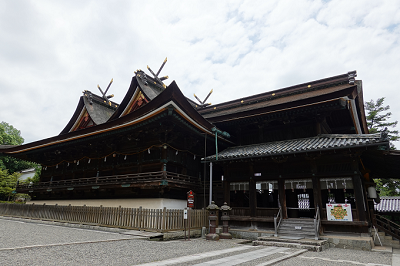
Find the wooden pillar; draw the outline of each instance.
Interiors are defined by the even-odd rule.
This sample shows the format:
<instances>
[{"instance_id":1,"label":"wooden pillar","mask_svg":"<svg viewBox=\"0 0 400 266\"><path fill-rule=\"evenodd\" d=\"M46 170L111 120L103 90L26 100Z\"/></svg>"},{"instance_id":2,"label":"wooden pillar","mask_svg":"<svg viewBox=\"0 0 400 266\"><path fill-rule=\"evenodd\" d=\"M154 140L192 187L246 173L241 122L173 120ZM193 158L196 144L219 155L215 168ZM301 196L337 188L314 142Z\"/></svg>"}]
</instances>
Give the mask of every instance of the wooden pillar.
<instances>
[{"instance_id":1,"label":"wooden pillar","mask_svg":"<svg viewBox=\"0 0 400 266\"><path fill-rule=\"evenodd\" d=\"M352 165L352 169L353 167L354 174L352 178L353 182L353 186L355 197L357 211L359 219L359 221L366 221L367 219L367 211L366 195L361 177L358 166L358 161L354 160L353 159Z\"/></svg>"},{"instance_id":2,"label":"wooden pillar","mask_svg":"<svg viewBox=\"0 0 400 266\"><path fill-rule=\"evenodd\" d=\"M230 183L227 179L226 181L226 177L224 176L223 186L224 196L224 202L226 202L229 207L230 205Z\"/></svg>"},{"instance_id":3,"label":"wooden pillar","mask_svg":"<svg viewBox=\"0 0 400 266\"><path fill-rule=\"evenodd\" d=\"M256 192L256 183L254 179L254 173L253 166L251 163L249 166L249 176L250 174L249 183L249 199L250 215L251 217L255 217L256 215L257 202L256 197L257 197Z\"/></svg>"},{"instance_id":4,"label":"wooden pillar","mask_svg":"<svg viewBox=\"0 0 400 266\"><path fill-rule=\"evenodd\" d=\"M313 187L314 203L314 207L316 211L318 205L320 209L320 214L321 212L323 207L322 205L321 188L319 178L318 179L315 175L317 174L317 165L315 160L311 160L311 165L312 179Z\"/></svg>"},{"instance_id":5,"label":"wooden pillar","mask_svg":"<svg viewBox=\"0 0 400 266\"><path fill-rule=\"evenodd\" d=\"M286 200L285 189L285 185L284 180L280 177L278 180L279 199L281 207L283 220L288 218L287 215Z\"/></svg>"},{"instance_id":6,"label":"wooden pillar","mask_svg":"<svg viewBox=\"0 0 400 266\"><path fill-rule=\"evenodd\" d=\"M360 221L366 221L367 219L367 206L365 202L365 198L366 196L360 174L356 174L354 175L353 176L353 183L355 198L358 215Z\"/></svg>"},{"instance_id":7,"label":"wooden pillar","mask_svg":"<svg viewBox=\"0 0 400 266\"><path fill-rule=\"evenodd\" d=\"M224 173L223 188L224 198L224 202L226 202L229 207L230 205L230 187L229 174L229 170L227 164L225 164L224 167Z\"/></svg>"}]
</instances>

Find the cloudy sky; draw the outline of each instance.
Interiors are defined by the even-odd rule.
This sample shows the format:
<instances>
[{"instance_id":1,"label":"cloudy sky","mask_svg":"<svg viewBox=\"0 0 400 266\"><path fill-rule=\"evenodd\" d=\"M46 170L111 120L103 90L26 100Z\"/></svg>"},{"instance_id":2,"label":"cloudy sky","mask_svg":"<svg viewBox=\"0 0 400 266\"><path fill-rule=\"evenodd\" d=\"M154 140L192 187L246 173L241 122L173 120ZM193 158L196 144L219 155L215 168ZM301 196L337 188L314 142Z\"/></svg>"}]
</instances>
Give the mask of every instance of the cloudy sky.
<instances>
[{"instance_id":1,"label":"cloudy sky","mask_svg":"<svg viewBox=\"0 0 400 266\"><path fill-rule=\"evenodd\" d=\"M174 79L185 95L193 99L193 92L203 99L210 90L215 89L209 101L215 103L341 74L356 70L363 83L365 100L387 97L385 103L390 105L394 120L400 120L400 96L399 92L400 60L400 1L340 0L324 1L286 0L272 1L102 1L16 1L0 0L0 121L8 122L21 131L26 143L58 135L72 116L83 90L89 90L98 94L97 84L105 88L113 77L114 81L109 92L115 95L114 101L120 102L125 94L136 69L145 69L148 64L155 72L167 56L168 61L161 74L170 76L167 85Z\"/></svg>"}]
</instances>

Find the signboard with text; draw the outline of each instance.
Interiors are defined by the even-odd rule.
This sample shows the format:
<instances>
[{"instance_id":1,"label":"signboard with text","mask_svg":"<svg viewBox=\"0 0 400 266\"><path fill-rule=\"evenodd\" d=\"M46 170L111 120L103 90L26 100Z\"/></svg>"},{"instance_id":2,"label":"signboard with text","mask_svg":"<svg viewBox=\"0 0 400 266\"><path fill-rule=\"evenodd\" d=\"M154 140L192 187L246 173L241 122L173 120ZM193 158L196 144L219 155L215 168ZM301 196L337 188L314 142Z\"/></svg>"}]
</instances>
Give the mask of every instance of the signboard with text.
<instances>
[{"instance_id":1,"label":"signboard with text","mask_svg":"<svg viewBox=\"0 0 400 266\"><path fill-rule=\"evenodd\" d=\"M327 216L327 220L332 221L353 221L352 217L351 204L346 203L340 204L335 203L335 204L328 203L327 205L326 203Z\"/></svg>"},{"instance_id":2,"label":"signboard with text","mask_svg":"<svg viewBox=\"0 0 400 266\"><path fill-rule=\"evenodd\" d=\"M194 193L191 189L188 193L187 191L187 207L190 208L194 208Z\"/></svg>"}]
</instances>

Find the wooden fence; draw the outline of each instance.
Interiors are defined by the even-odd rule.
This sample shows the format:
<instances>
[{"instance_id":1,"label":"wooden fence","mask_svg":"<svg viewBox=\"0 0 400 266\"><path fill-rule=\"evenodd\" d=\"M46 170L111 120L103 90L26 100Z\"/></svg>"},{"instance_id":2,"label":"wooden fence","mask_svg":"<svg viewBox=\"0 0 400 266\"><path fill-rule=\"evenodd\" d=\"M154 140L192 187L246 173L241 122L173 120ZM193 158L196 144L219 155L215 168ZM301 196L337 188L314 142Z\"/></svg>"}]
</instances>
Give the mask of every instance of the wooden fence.
<instances>
[{"instance_id":1,"label":"wooden fence","mask_svg":"<svg viewBox=\"0 0 400 266\"><path fill-rule=\"evenodd\" d=\"M56 221L95 225L117 227L122 228L151 231L163 232L184 229L184 211L180 209L153 209L133 208L111 207L72 206L24 204L12 204L0 203L0 215ZM190 228L194 229L208 226L208 212L203 209L199 210L189 210L190 220Z\"/></svg>"}]
</instances>

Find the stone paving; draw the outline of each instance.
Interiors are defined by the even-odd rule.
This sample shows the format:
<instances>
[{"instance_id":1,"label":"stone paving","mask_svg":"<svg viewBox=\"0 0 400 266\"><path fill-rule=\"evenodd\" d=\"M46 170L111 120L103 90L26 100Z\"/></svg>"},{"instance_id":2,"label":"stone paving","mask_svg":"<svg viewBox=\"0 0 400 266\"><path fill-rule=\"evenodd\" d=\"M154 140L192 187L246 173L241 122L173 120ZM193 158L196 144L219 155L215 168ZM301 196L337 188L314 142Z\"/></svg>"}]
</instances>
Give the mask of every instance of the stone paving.
<instances>
[{"instance_id":1,"label":"stone paving","mask_svg":"<svg viewBox=\"0 0 400 266\"><path fill-rule=\"evenodd\" d=\"M387 253L331 248L322 252L309 252L305 250L280 247L263 247L240 244L244 241L239 239L213 241L209 241L199 238L188 241L181 240L165 241L149 241L145 233L120 230L116 232L111 232L59 226L37 222L33 223L24 221L12 220L0 216L0 265L145 265L149 266L156 265L255 265L294 265L298 266L307 265L378 265L382 266L395 265L400 265L400 252L394 249L392 253Z\"/></svg>"}]
</instances>

